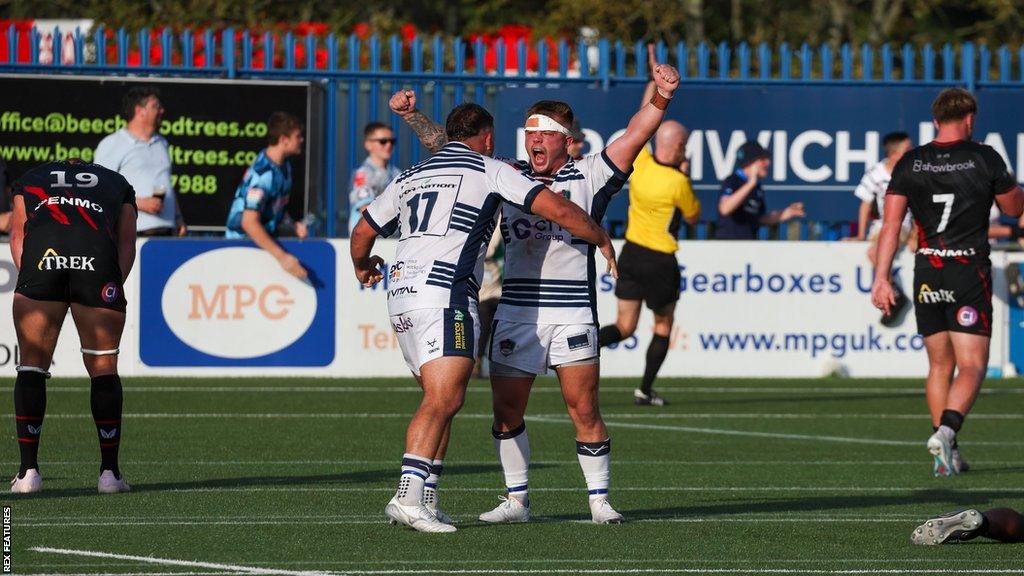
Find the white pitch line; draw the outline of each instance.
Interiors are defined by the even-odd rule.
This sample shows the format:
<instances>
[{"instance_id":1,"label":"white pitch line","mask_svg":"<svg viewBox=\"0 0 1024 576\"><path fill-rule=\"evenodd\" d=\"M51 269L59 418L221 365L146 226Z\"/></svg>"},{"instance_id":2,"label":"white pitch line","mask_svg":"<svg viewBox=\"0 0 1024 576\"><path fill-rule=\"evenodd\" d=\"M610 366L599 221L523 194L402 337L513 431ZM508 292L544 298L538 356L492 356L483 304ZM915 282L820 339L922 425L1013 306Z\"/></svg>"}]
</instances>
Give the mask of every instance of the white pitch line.
<instances>
[{"instance_id":1,"label":"white pitch line","mask_svg":"<svg viewBox=\"0 0 1024 576\"><path fill-rule=\"evenodd\" d=\"M617 459L611 461L611 466L682 466L686 467L699 466L805 466L921 466L924 460L888 460L868 461L846 460L702 460L698 461L684 460L637 460ZM355 466L359 465L390 466L395 465L397 459L383 460L247 460L202 461L180 460L146 461L121 461L121 465L168 466L237 466L241 467L252 466ZM499 463L495 460L460 460L452 462L451 467L492 465L497 467ZM531 464L547 466L578 466L578 460L531 460ZM1019 465L1020 460L976 460L971 459L972 464L982 466ZM94 461L44 461L45 466L71 466L94 465ZM0 461L0 465L18 465L20 461Z\"/></svg>"},{"instance_id":2,"label":"white pitch line","mask_svg":"<svg viewBox=\"0 0 1024 576\"><path fill-rule=\"evenodd\" d=\"M949 569L922 569L916 568L898 569L862 568L826 570L791 568L629 568L625 569L587 569L587 574L936 574ZM453 575L468 574L579 574L580 567L560 569L481 569L441 570L429 569L428 574L449 574ZM85 572L61 574L58 576L226 576L232 574L254 574L250 572L233 573L229 572ZM365 576L397 574L409 575L411 570L346 570L342 572L323 572L315 573L307 572L299 574L321 574L342 576L347 574ZM1024 569L995 569L955 569L956 574L1024 574ZM54 576L54 573L25 574L25 576ZM267 574L288 574L283 571L274 571Z\"/></svg>"},{"instance_id":3,"label":"white pitch line","mask_svg":"<svg viewBox=\"0 0 1024 576\"><path fill-rule=\"evenodd\" d=\"M876 445L903 446L922 446L921 441L909 441L818 435L748 431L684 426L629 423L606 421L607 424L620 428L672 431L720 435L832 442ZM151 419L226 418L279 419L291 418L312 419L324 418L333 419L358 418L362 419L383 418L408 418L409 414L367 413L282 414L273 413L220 413L198 414L159 413L153 414L128 414L124 418ZM527 416L528 421L542 423L570 424L572 420L560 414ZM981 446L1022 446L1023 442L997 441L971 441L970 445ZM47 415L56 418L74 418L83 419L92 418L92 414ZM476 419L492 419L492 414L467 414L456 417ZM613 419L617 415L608 415Z\"/></svg>"},{"instance_id":4,"label":"white pitch line","mask_svg":"<svg viewBox=\"0 0 1024 576\"><path fill-rule=\"evenodd\" d=\"M735 573L750 574L932 574L935 570L919 569L897 569L861 568L837 569L769 568L647 568L603 569L593 568L586 571L591 574L704 574L708 573L723 574ZM207 562L201 562L117 554L95 551L34 547L29 550L44 553L135 561L157 565L208 568L243 574L286 576L323 576L337 573L322 571L297 571ZM562 574L579 572L579 567L563 569L476 569L470 568L437 570L431 568L430 573L449 574ZM397 569L345 570L339 574L375 575L408 574L409 568ZM957 573L972 574L1024 574L1024 569L958 569ZM152 575L156 573L127 573L133 576ZM161 573L161 576L169 576L173 573Z\"/></svg>"},{"instance_id":5,"label":"white pitch line","mask_svg":"<svg viewBox=\"0 0 1024 576\"><path fill-rule=\"evenodd\" d=\"M205 568L245 574L289 576L316 576L330 573L319 571L299 571L264 568L218 563L180 560L141 556L118 554L96 551L42 547L31 547L29 550L46 554L52 554L121 560L130 560L148 564L153 564L167 566L178 566L196 568Z\"/></svg>"},{"instance_id":6,"label":"white pitch line","mask_svg":"<svg viewBox=\"0 0 1024 576\"><path fill-rule=\"evenodd\" d=\"M927 414L884 414L838 413L818 414L796 413L670 413L652 414L603 412L603 417L612 418L647 420L726 419L777 420L848 420L852 419L867 420L905 420L922 421L930 419ZM343 412L329 413L181 413L125 413L125 419L201 419L224 418L281 419L403 419L412 417L412 412L386 413L347 413ZM1024 420L1024 414L972 414L971 420ZM62 414L46 414L46 419L93 419L92 413L74 413ZM492 419L493 413L459 413L455 418ZM526 418L565 418L564 412L530 414ZM0 418L13 417L14 413L0 413Z\"/></svg>"},{"instance_id":7,"label":"white pitch line","mask_svg":"<svg viewBox=\"0 0 1024 576\"><path fill-rule=\"evenodd\" d=\"M290 525L313 526L382 525L386 523L385 517L374 519L356 520L308 521L145 521L138 522L126 521L92 522L28 523L19 523L18 528L43 527L69 527L148 526L200 527L217 526L286 526ZM887 519L871 518L849 519L823 518L796 519L792 518L771 519L767 518L755 519L727 518L723 519L699 518L645 518L628 521L632 523L638 522L651 523L675 523L688 524L721 523L753 524L770 523L823 523L876 524L883 523L912 525L915 521L919 523L920 519ZM573 522L589 525L593 521L580 519ZM531 523L547 523L542 519L532 518Z\"/></svg>"},{"instance_id":8,"label":"white pitch line","mask_svg":"<svg viewBox=\"0 0 1024 576\"><path fill-rule=\"evenodd\" d=\"M369 393L388 392L421 393L421 388L417 386L214 386L143 386L133 387L129 381L125 388L127 393L142 393L147 392L172 393L193 392L216 393L257 392L318 393ZM668 392L706 394L802 394L806 393L825 394L841 394L924 395L924 385L910 388L870 387L781 387L777 386L697 387L659 387L659 391ZM980 390L980 394L1024 394L1024 387L991 387ZM48 386L47 390L53 392L90 392L90 386ZM561 388L550 386L535 386L531 393L561 393ZM606 392L632 392L634 387L605 386L600 389ZM492 394L489 386L469 386L466 392Z\"/></svg>"},{"instance_id":9,"label":"white pitch line","mask_svg":"<svg viewBox=\"0 0 1024 576\"><path fill-rule=\"evenodd\" d=\"M905 487L803 486L753 486L749 487L735 486L626 486L613 488L617 492L683 492L764 493L828 493L837 492L846 494L857 493L912 493L940 489L944 491L963 494L997 492L1008 494L1024 494L1024 488L1010 487L993 487L943 488L937 484L929 487L917 486ZM262 492L303 493L309 492L328 493L354 493L358 494L395 492L393 487L358 487L318 485L316 486L264 486L185 488L167 488L150 492L164 494L223 493L237 492L242 493L258 493ZM472 493L476 492L488 494L501 491L497 486L473 487L458 487L444 486L444 492ZM531 492L582 492L582 487L541 487L531 488ZM145 492L145 484L138 486L136 492Z\"/></svg>"},{"instance_id":10,"label":"white pitch line","mask_svg":"<svg viewBox=\"0 0 1024 576\"><path fill-rule=\"evenodd\" d=\"M588 569L587 574L935 574L936 570L870 568L856 569L822 570L795 568L629 568L627 569ZM467 570L430 570L430 574L579 574L579 568L568 568L563 570L553 569ZM966 569L956 570L956 574L1024 574L1024 569ZM374 575L399 574L409 574L409 570L346 570L345 574Z\"/></svg>"},{"instance_id":11,"label":"white pitch line","mask_svg":"<svg viewBox=\"0 0 1024 576\"><path fill-rule=\"evenodd\" d=\"M22 576L224 576L237 573L231 572L84 572L80 573L56 572L41 572L37 574L25 574ZM64 565L52 565L55 566L66 566ZM106 565L96 565L100 567ZM70 567L75 565L66 565Z\"/></svg>"},{"instance_id":12,"label":"white pitch line","mask_svg":"<svg viewBox=\"0 0 1024 576\"><path fill-rule=\"evenodd\" d=\"M686 432L704 434L798 440L857 444L919 447L923 445L921 441L909 441L818 435L748 431L725 429L653 424L643 424L606 421L607 426L619 428ZM981 446L1023 446L1024 442L994 441L971 441L970 445ZM553 423L559 422L566 423L572 423L567 419L533 417L534 421Z\"/></svg>"},{"instance_id":13,"label":"white pitch line","mask_svg":"<svg viewBox=\"0 0 1024 576\"><path fill-rule=\"evenodd\" d=\"M170 566L209 568L227 573L284 576L323 576L335 574L383 575L409 573L409 569L346 570L342 572L312 571L297 571L207 562L201 562L118 554L95 551L38 547L33 547L29 549L41 553L135 561L143 563ZM933 574L934 570L927 569L851 568L845 569L781 568L734 568L663 568L587 569L590 574L696 574L852 574ZM561 569L462 569L430 570L431 573L448 574L555 574L578 573L579 567ZM1024 574L1024 569L957 569L958 574ZM186 575L195 576L218 573L185 572L136 572L132 573L116 573L128 576L161 576Z\"/></svg>"},{"instance_id":14,"label":"white pitch line","mask_svg":"<svg viewBox=\"0 0 1024 576\"><path fill-rule=\"evenodd\" d=\"M794 565L809 564L892 564L896 562L903 564L933 564L941 566L948 571L948 564L977 564L976 560L968 558L905 558L895 561L891 558L881 559L775 559L759 561L688 558L656 558L634 559L630 558L566 559L546 559L422 560L403 559L399 560L354 560L350 561L328 560L248 561L248 566L272 565L283 565L296 566L307 565L324 566L384 566L391 565L414 566L447 565L452 566L522 564L605 564L609 565L622 564L704 564L730 565L737 564L753 565L766 564ZM103 563L35 564L36 568L43 567L67 568L96 567L112 568L123 566L135 566L135 563ZM1010 559L989 559L984 562L991 564L1018 564L1020 560ZM184 572L145 572L141 574L205 574ZM224 574L221 572L211 572L206 574Z\"/></svg>"}]
</instances>

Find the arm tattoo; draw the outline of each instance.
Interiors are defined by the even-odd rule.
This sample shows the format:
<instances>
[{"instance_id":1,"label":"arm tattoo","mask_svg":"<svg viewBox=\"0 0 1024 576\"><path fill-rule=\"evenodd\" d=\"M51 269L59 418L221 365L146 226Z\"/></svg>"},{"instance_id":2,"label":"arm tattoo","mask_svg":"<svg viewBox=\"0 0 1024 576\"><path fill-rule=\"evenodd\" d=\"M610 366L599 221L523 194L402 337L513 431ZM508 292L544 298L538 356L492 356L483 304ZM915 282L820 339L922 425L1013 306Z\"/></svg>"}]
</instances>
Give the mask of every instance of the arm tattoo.
<instances>
[{"instance_id":1,"label":"arm tattoo","mask_svg":"<svg viewBox=\"0 0 1024 576\"><path fill-rule=\"evenodd\" d=\"M443 127L435 123L419 111L416 111L405 117L405 121L410 125L420 141L430 152L435 153L441 149L447 142L447 137Z\"/></svg>"}]
</instances>

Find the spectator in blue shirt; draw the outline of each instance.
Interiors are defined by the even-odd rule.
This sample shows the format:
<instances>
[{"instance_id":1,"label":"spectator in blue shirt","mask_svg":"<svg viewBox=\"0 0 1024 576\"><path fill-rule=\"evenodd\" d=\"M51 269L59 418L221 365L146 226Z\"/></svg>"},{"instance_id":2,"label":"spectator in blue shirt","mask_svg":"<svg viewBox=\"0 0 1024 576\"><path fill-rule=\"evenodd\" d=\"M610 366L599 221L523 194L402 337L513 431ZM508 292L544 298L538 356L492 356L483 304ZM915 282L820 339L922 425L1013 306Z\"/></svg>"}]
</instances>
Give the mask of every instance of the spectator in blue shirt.
<instances>
[{"instance_id":1,"label":"spectator in blue shirt","mask_svg":"<svg viewBox=\"0 0 1024 576\"><path fill-rule=\"evenodd\" d=\"M767 212L764 190L761 185L761 180L767 177L770 158L768 151L755 141L748 141L741 146L737 154L737 169L722 182L718 206L719 216L716 228L715 239L753 240L757 238L757 232L760 225L778 224L805 215L803 203L797 201L784 209Z\"/></svg>"},{"instance_id":2,"label":"spectator in blue shirt","mask_svg":"<svg viewBox=\"0 0 1024 576\"><path fill-rule=\"evenodd\" d=\"M401 171L390 163L393 155L396 139L391 128L381 122L371 122L364 129L364 147L367 152L367 157L361 166L353 173L350 194L349 234L351 234L362 215L362 211L374 200Z\"/></svg>"},{"instance_id":3,"label":"spectator in blue shirt","mask_svg":"<svg viewBox=\"0 0 1024 576\"><path fill-rule=\"evenodd\" d=\"M249 238L258 246L271 254L285 271L304 280L308 274L297 258L283 249L275 238L285 218L292 184L292 173L287 158L300 154L303 148L303 126L299 119L285 112L274 112L267 122L268 147L260 152L253 164L249 167L235 193L228 216L226 238ZM296 235L301 239L306 237L307 233L304 223L295 222Z\"/></svg>"}]
</instances>

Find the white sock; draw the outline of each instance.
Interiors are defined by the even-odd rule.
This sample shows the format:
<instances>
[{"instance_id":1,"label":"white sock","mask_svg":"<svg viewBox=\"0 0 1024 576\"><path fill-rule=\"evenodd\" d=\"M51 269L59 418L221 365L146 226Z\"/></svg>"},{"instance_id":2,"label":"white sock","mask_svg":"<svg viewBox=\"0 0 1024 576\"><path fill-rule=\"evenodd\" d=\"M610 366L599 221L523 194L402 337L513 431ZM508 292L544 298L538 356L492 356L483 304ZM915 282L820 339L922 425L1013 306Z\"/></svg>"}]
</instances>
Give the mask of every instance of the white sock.
<instances>
[{"instance_id":1,"label":"white sock","mask_svg":"<svg viewBox=\"0 0 1024 576\"><path fill-rule=\"evenodd\" d=\"M499 432L492 429L495 448L504 473L505 481L509 496L515 498L525 506L529 506L528 489L528 474L530 454L530 449L525 422L515 429L507 432Z\"/></svg>"},{"instance_id":2,"label":"white sock","mask_svg":"<svg viewBox=\"0 0 1024 576\"><path fill-rule=\"evenodd\" d=\"M404 505L413 505L422 503L425 481L430 473L431 460L412 454L407 453L403 456L399 486L396 494L400 503Z\"/></svg>"},{"instance_id":3,"label":"white sock","mask_svg":"<svg viewBox=\"0 0 1024 576\"><path fill-rule=\"evenodd\" d=\"M943 435L949 442L953 442L956 437L956 432L951 427L944 425L940 425L937 431Z\"/></svg>"},{"instance_id":4,"label":"white sock","mask_svg":"<svg viewBox=\"0 0 1024 576\"><path fill-rule=\"evenodd\" d=\"M583 442L577 441L577 451L578 459L586 481L590 501L607 498L610 478L610 439L600 442Z\"/></svg>"},{"instance_id":5,"label":"white sock","mask_svg":"<svg viewBox=\"0 0 1024 576\"><path fill-rule=\"evenodd\" d=\"M430 473L425 481L423 491L423 502L427 507L436 509L438 505L438 496L437 491L438 489L439 477L443 469L443 459L436 459L431 462Z\"/></svg>"}]
</instances>

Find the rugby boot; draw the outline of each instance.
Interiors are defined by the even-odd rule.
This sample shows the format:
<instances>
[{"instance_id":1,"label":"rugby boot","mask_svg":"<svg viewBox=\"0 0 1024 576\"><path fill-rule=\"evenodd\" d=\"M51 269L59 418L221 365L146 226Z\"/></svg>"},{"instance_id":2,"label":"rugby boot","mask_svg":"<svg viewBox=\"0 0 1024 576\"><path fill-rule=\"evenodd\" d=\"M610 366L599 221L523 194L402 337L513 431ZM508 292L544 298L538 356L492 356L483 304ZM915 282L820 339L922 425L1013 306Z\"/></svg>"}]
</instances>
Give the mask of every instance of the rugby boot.
<instances>
[{"instance_id":1,"label":"rugby boot","mask_svg":"<svg viewBox=\"0 0 1024 576\"><path fill-rule=\"evenodd\" d=\"M496 508L479 516L479 520L490 523L521 523L528 522L531 514L529 506L523 504L516 498L509 496L507 497L503 496L499 498L503 501Z\"/></svg>"},{"instance_id":2,"label":"rugby boot","mask_svg":"<svg viewBox=\"0 0 1024 576\"><path fill-rule=\"evenodd\" d=\"M968 509L942 515L928 520L916 528L911 535L911 543L919 545L937 545L949 542L957 542L969 540L979 536L978 531L982 525L983 515L975 509Z\"/></svg>"},{"instance_id":3,"label":"rugby boot","mask_svg":"<svg viewBox=\"0 0 1024 576\"><path fill-rule=\"evenodd\" d=\"M16 475L11 482L11 492L24 494L41 492L42 488L42 478L37 469L33 468L26 471L23 477Z\"/></svg>"}]
</instances>

